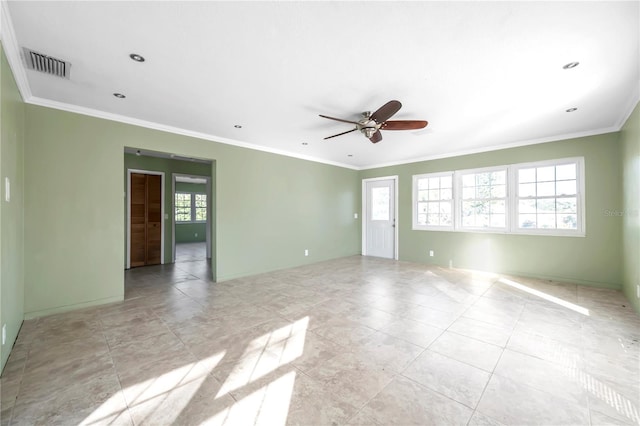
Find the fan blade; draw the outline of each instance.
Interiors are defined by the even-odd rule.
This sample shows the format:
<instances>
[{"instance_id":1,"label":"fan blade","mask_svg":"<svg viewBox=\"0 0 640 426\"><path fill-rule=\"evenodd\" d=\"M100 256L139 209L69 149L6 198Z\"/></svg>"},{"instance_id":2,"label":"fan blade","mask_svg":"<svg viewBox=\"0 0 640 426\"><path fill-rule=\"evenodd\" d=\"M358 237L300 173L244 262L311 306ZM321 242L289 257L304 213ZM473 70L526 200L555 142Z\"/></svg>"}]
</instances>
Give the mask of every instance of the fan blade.
<instances>
[{"instance_id":1,"label":"fan blade","mask_svg":"<svg viewBox=\"0 0 640 426\"><path fill-rule=\"evenodd\" d=\"M428 125L428 121L418 120L397 120L391 121L384 122L380 129L384 130L412 130L424 128Z\"/></svg>"},{"instance_id":2,"label":"fan blade","mask_svg":"<svg viewBox=\"0 0 640 426\"><path fill-rule=\"evenodd\" d=\"M387 103L381 107L370 116L370 119L374 120L377 123L382 123L388 120L392 116L399 111L402 106L400 102L396 100L392 100Z\"/></svg>"},{"instance_id":3,"label":"fan blade","mask_svg":"<svg viewBox=\"0 0 640 426\"><path fill-rule=\"evenodd\" d=\"M382 135L380 131L378 130L371 136L373 137L369 138L372 143L377 143L381 141L382 139Z\"/></svg>"},{"instance_id":4,"label":"fan blade","mask_svg":"<svg viewBox=\"0 0 640 426\"><path fill-rule=\"evenodd\" d=\"M359 124L358 122L341 119L328 116L320 114L319 116L324 118L346 123L355 124L355 125Z\"/></svg>"},{"instance_id":5,"label":"fan blade","mask_svg":"<svg viewBox=\"0 0 640 426\"><path fill-rule=\"evenodd\" d=\"M357 126L356 128L350 130L337 134L327 137L324 138L324 140L325 140L339 136L353 132L357 130Z\"/></svg>"}]
</instances>

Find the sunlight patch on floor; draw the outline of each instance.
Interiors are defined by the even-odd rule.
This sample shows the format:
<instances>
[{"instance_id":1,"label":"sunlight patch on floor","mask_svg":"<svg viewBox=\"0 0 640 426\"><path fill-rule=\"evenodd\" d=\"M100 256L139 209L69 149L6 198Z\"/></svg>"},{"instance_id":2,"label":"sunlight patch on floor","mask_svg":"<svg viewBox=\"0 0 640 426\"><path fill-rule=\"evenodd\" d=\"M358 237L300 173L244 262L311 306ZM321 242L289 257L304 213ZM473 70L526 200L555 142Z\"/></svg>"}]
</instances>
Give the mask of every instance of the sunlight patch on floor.
<instances>
[{"instance_id":1,"label":"sunlight patch on floor","mask_svg":"<svg viewBox=\"0 0 640 426\"><path fill-rule=\"evenodd\" d=\"M549 301L558 305L569 309L586 316L589 316L589 309L580 306L543 292L529 287L514 281L505 278L499 278L498 282L505 284L509 286L541 298L545 300Z\"/></svg>"},{"instance_id":2,"label":"sunlight patch on floor","mask_svg":"<svg viewBox=\"0 0 640 426\"><path fill-rule=\"evenodd\" d=\"M272 372L278 368L291 362L302 355L309 321L309 317L305 317L292 323L265 334L253 340L247 345L247 349L234 366L220 390L218 396L224 395L259 379Z\"/></svg>"}]
</instances>

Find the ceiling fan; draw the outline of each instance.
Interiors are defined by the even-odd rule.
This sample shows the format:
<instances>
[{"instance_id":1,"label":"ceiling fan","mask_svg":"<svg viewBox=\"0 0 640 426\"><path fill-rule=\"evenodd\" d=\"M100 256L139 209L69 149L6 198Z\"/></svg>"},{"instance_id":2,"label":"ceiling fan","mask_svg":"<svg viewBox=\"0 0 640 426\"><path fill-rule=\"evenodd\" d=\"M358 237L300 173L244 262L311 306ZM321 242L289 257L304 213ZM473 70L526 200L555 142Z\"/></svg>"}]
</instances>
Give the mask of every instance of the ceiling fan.
<instances>
[{"instance_id":1,"label":"ceiling fan","mask_svg":"<svg viewBox=\"0 0 640 426\"><path fill-rule=\"evenodd\" d=\"M336 118L320 114L320 117L347 123L354 124L356 127L348 131L344 132L324 138L325 140L353 132L358 130L368 138L373 143L378 143L383 139L380 130L411 130L420 129L426 127L429 122L422 120L402 120L386 121L399 111L402 105L398 100L393 100L388 102L373 113L367 111L362 113L362 118L358 121L354 121Z\"/></svg>"}]
</instances>

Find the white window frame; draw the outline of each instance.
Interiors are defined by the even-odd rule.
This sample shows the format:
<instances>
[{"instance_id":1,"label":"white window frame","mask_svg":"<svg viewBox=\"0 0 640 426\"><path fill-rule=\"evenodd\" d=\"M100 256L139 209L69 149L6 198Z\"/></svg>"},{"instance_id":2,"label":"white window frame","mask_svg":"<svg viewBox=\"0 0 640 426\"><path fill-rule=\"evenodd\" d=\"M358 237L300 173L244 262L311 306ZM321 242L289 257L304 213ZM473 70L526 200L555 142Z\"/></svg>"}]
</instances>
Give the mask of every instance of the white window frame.
<instances>
[{"instance_id":1,"label":"white window frame","mask_svg":"<svg viewBox=\"0 0 640 426\"><path fill-rule=\"evenodd\" d=\"M456 192L454 192L455 210L455 221L454 226L456 230L464 232L481 232L504 233L508 232L510 228L510 199L509 176L509 166L496 166L492 167L462 170L454 172L454 184L456 188ZM465 200L463 198L463 175L491 172L505 171L505 227L464 227L462 221L462 204ZM486 199L490 201L492 199Z\"/></svg>"},{"instance_id":2,"label":"white window frame","mask_svg":"<svg viewBox=\"0 0 640 426\"><path fill-rule=\"evenodd\" d=\"M484 233L553 236L586 237L585 188L585 168L584 157L569 157L564 158L540 161L453 171L448 171L413 175L412 188L412 230ZM576 181L577 229L573 230L563 229L519 229L518 224L518 170L526 168L564 165L567 164L576 164ZM500 170L506 170L505 228L471 228L462 226L462 176L466 174L479 173ZM452 212L453 222L452 226L419 225L417 221L418 179L452 175L453 183L453 195Z\"/></svg>"},{"instance_id":3,"label":"white window frame","mask_svg":"<svg viewBox=\"0 0 640 426\"><path fill-rule=\"evenodd\" d=\"M206 219L204 220L196 220L196 195L206 195L207 199L204 203L208 203L208 196L204 193L195 193L183 191L175 191L174 194L173 206L174 206L173 210L173 214L174 220L176 224L185 224L202 223L206 223ZM187 221L178 221L176 217L176 204L175 197L179 194L190 194L190 210L191 220ZM208 214L208 210L206 213Z\"/></svg>"},{"instance_id":4,"label":"white window frame","mask_svg":"<svg viewBox=\"0 0 640 426\"><path fill-rule=\"evenodd\" d=\"M455 218L456 210L455 206L456 198L456 184L454 172L439 172L416 175L413 176L412 185L412 229L417 230L453 231L456 220ZM452 192L451 209L452 223L450 226L442 225L424 225L418 224L418 214L417 210L418 196L418 180L439 177L447 177L450 176L452 180Z\"/></svg>"},{"instance_id":5,"label":"white window frame","mask_svg":"<svg viewBox=\"0 0 640 426\"><path fill-rule=\"evenodd\" d=\"M540 161L539 162L521 163L512 165L510 169L511 175L510 183L512 196L510 200L512 204L510 210L513 218L511 230L511 233L525 235L575 236L580 237L586 236L585 194L585 170L583 157L568 158ZM531 229L527 228L521 229L518 226L518 204L519 200L518 187L518 170L523 169L537 167L562 166L568 164L576 164L576 183L577 229L573 230L563 229Z\"/></svg>"}]
</instances>

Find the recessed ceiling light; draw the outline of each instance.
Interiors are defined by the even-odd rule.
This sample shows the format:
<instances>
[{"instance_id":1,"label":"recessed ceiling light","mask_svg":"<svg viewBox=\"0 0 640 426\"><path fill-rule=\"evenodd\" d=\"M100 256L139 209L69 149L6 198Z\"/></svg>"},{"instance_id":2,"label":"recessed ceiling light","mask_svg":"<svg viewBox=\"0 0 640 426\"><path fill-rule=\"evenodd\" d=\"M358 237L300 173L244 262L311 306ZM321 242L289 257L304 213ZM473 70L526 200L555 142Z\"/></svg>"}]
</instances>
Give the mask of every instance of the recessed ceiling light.
<instances>
[{"instance_id":1,"label":"recessed ceiling light","mask_svg":"<svg viewBox=\"0 0 640 426\"><path fill-rule=\"evenodd\" d=\"M144 62L145 60L146 59L142 56L138 54L133 53L128 56L133 60L137 62Z\"/></svg>"},{"instance_id":2,"label":"recessed ceiling light","mask_svg":"<svg viewBox=\"0 0 640 426\"><path fill-rule=\"evenodd\" d=\"M141 156L141 151L139 150L136 151L136 156Z\"/></svg>"},{"instance_id":3,"label":"recessed ceiling light","mask_svg":"<svg viewBox=\"0 0 640 426\"><path fill-rule=\"evenodd\" d=\"M572 108L570 108L565 111L567 112L573 112L577 110L579 108L574 107Z\"/></svg>"},{"instance_id":4,"label":"recessed ceiling light","mask_svg":"<svg viewBox=\"0 0 640 426\"><path fill-rule=\"evenodd\" d=\"M348 154L348 157L353 157L353 155L352 154Z\"/></svg>"},{"instance_id":5,"label":"recessed ceiling light","mask_svg":"<svg viewBox=\"0 0 640 426\"><path fill-rule=\"evenodd\" d=\"M563 66L563 69L571 69L577 67L579 64L579 62L570 62Z\"/></svg>"},{"instance_id":6,"label":"recessed ceiling light","mask_svg":"<svg viewBox=\"0 0 640 426\"><path fill-rule=\"evenodd\" d=\"M234 126L234 127L239 129L243 127L242 126L237 124L235 125Z\"/></svg>"},{"instance_id":7,"label":"recessed ceiling light","mask_svg":"<svg viewBox=\"0 0 640 426\"><path fill-rule=\"evenodd\" d=\"M304 146L307 146L309 144L306 142L302 142L303 147Z\"/></svg>"},{"instance_id":8,"label":"recessed ceiling light","mask_svg":"<svg viewBox=\"0 0 640 426\"><path fill-rule=\"evenodd\" d=\"M115 96L117 98L122 99L126 98L126 96L120 93L114 93L113 96Z\"/></svg>"}]
</instances>

